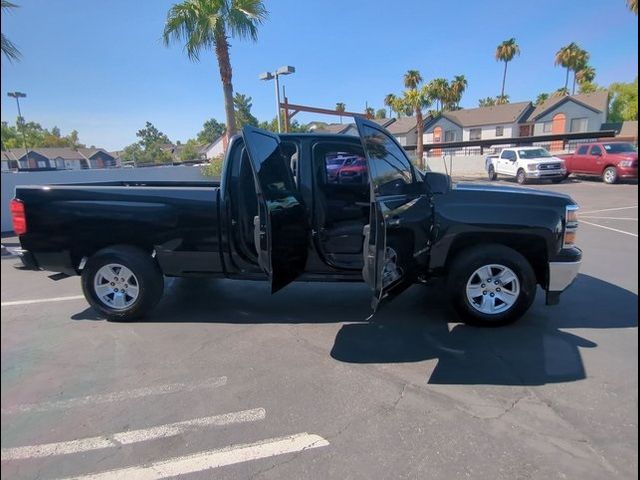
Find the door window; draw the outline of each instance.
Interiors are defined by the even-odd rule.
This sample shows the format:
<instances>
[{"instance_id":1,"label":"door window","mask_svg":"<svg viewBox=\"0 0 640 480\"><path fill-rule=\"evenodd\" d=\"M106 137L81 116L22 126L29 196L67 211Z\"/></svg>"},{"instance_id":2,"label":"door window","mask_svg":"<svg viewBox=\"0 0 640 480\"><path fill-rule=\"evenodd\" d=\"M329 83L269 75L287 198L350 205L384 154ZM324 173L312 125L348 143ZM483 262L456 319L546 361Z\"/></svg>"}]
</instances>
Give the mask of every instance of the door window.
<instances>
[{"instance_id":1,"label":"door window","mask_svg":"<svg viewBox=\"0 0 640 480\"><path fill-rule=\"evenodd\" d=\"M593 155L600 155L602 154L602 150L601 147L596 145L591 148L590 154Z\"/></svg>"},{"instance_id":2,"label":"door window","mask_svg":"<svg viewBox=\"0 0 640 480\"><path fill-rule=\"evenodd\" d=\"M413 182L413 169L405 153L387 134L368 125L363 125L363 140L367 155L370 161L371 175L375 192L380 195L398 195L408 193L408 188Z\"/></svg>"},{"instance_id":3,"label":"door window","mask_svg":"<svg viewBox=\"0 0 640 480\"><path fill-rule=\"evenodd\" d=\"M578 155L585 155L587 153L588 147L589 146L585 146L587 145L579 147L579 148L577 152Z\"/></svg>"}]
</instances>

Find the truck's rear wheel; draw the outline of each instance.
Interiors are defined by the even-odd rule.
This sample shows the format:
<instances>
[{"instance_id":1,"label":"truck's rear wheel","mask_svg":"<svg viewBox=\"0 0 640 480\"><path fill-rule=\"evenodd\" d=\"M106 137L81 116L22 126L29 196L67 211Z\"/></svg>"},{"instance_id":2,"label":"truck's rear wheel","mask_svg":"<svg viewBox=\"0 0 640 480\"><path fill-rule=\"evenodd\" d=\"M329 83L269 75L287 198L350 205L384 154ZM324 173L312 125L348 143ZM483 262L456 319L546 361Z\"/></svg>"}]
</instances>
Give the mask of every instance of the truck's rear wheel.
<instances>
[{"instance_id":1,"label":"truck's rear wheel","mask_svg":"<svg viewBox=\"0 0 640 480\"><path fill-rule=\"evenodd\" d=\"M116 246L103 249L90 257L82 273L82 287L84 295L93 308L109 319L125 321L142 317L156 305L162 296L164 285L163 275L156 263L146 251L130 246Z\"/></svg>"},{"instance_id":2,"label":"truck's rear wheel","mask_svg":"<svg viewBox=\"0 0 640 480\"><path fill-rule=\"evenodd\" d=\"M488 177L490 181L494 181L498 178L497 174L493 165L489 165L488 170Z\"/></svg>"},{"instance_id":3,"label":"truck's rear wheel","mask_svg":"<svg viewBox=\"0 0 640 480\"><path fill-rule=\"evenodd\" d=\"M506 246L496 244L494 245L482 245L465 250L456 256L449 268L447 287L452 305L461 318L467 323L483 326L495 326L507 324L517 320L529 309L535 297L536 291L536 279L534 271L526 258L516 251Z\"/></svg>"},{"instance_id":4,"label":"truck's rear wheel","mask_svg":"<svg viewBox=\"0 0 640 480\"><path fill-rule=\"evenodd\" d=\"M527 179L525 171L522 169L520 169L517 173L516 180L518 184L523 185L527 183Z\"/></svg>"}]
</instances>

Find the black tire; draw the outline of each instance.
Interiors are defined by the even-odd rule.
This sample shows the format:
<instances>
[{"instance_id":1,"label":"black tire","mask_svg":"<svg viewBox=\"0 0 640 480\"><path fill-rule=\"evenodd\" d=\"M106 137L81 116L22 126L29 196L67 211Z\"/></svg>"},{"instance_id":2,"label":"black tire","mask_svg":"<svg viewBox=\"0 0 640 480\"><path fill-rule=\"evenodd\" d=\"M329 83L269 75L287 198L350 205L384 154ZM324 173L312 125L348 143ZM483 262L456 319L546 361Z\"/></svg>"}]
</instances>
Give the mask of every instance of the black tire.
<instances>
[{"instance_id":1,"label":"black tire","mask_svg":"<svg viewBox=\"0 0 640 480\"><path fill-rule=\"evenodd\" d=\"M553 182L551 183L557 184L562 183L565 179L566 181L567 176L562 176L564 177L555 178L551 180Z\"/></svg>"},{"instance_id":2,"label":"black tire","mask_svg":"<svg viewBox=\"0 0 640 480\"><path fill-rule=\"evenodd\" d=\"M109 320L128 321L142 317L155 307L163 295L164 283L164 278L159 267L153 258L146 252L136 247L124 245L119 245L105 248L99 251L89 258L82 273L81 280L84 296L93 308ZM112 308L99 299L94 287L94 280L100 269L108 264L119 264L129 269L135 276L138 283L138 296L131 305L123 309Z\"/></svg>"},{"instance_id":3,"label":"black tire","mask_svg":"<svg viewBox=\"0 0 640 480\"><path fill-rule=\"evenodd\" d=\"M618 175L616 167L610 166L603 171L602 178L604 183L609 184L614 184L618 182Z\"/></svg>"},{"instance_id":4,"label":"black tire","mask_svg":"<svg viewBox=\"0 0 640 480\"><path fill-rule=\"evenodd\" d=\"M536 277L532 267L526 258L518 252L506 246L497 244L486 244L468 248L457 254L448 268L447 283L447 291L452 306L461 319L466 323L478 326L499 326L511 323L522 317L530 307L535 298L537 285ZM487 314L474 307L467 297L467 284L477 270L484 266L498 264L509 268L517 276L519 283L519 295L511 307L505 311L493 314Z\"/></svg>"},{"instance_id":5,"label":"black tire","mask_svg":"<svg viewBox=\"0 0 640 480\"><path fill-rule=\"evenodd\" d=\"M498 178L497 174L493 165L489 165L488 170L488 177L490 181L494 181Z\"/></svg>"},{"instance_id":6,"label":"black tire","mask_svg":"<svg viewBox=\"0 0 640 480\"><path fill-rule=\"evenodd\" d=\"M523 185L527 183L528 181L525 171L523 169L519 169L516 176L516 180L518 184Z\"/></svg>"}]
</instances>

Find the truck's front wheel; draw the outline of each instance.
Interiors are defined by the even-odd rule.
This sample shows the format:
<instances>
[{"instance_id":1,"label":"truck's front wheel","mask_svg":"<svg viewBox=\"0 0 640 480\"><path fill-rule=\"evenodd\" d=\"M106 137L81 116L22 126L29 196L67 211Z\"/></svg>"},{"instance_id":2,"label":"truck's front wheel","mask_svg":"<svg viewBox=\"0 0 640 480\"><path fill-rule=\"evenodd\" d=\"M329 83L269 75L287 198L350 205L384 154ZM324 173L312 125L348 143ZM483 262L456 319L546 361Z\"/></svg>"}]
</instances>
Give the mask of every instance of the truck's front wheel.
<instances>
[{"instance_id":1,"label":"truck's front wheel","mask_svg":"<svg viewBox=\"0 0 640 480\"><path fill-rule=\"evenodd\" d=\"M523 169L519 169L516 176L516 180L518 184L522 185L526 184L528 180L525 172Z\"/></svg>"},{"instance_id":2,"label":"truck's front wheel","mask_svg":"<svg viewBox=\"0 0 640 480\"><path fill-rule=\"evenodd\" d=\"M489 165L488 170L488 178L490 181L494 181L498 178L497 174L493 165Z\"/></svg>"},{"instance_id":3,"label":"truck's front wheel","mask_svg":"<svg viewBox=\"0 0 640 480\"><path fill-rule=\"evenodd\" d=\"M148 253L138 248L123 245L105 248L90 257L82 273L82 287L84 295L93 308L110 320L127 321L142 317L156 305L162 296L164 285L163 276L158 266Z\"/></svg>"},{"instance_id":4,"label":"truck's front wheel","mask_svg":"<svg viewBox=\"0 0 640 480\"><path fill-rule=\"evenodd\" d=\"M536 279L534 271L526 258L516 251L508 247L496 244L473 247L463 251L457 255L450 265L447 280L447 287L453 307L463 320L468 323L483 326L495 326L507 324L517 320L529 309L535 297L536 291Z\"/></svg>"}]
</instances>

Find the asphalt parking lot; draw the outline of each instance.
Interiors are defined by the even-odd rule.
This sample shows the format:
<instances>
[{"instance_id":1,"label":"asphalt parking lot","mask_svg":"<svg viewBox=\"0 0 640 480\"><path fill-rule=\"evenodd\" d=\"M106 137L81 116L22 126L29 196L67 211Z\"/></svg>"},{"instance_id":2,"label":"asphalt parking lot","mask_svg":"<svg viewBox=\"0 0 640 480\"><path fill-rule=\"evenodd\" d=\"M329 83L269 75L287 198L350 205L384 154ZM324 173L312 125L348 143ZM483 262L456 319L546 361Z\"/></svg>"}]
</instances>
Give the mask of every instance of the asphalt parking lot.
<instances>
[{"instance_id":1,"label":"asphalt parking lot","mask_svg":"<svg viewBox=\"0 0 640 480\"><path fill-rule=\"evenodd\" d=\"M335 479L408 478L574 479L637 478L638 358L637 317L638 265L638 186L633 184L608 186L595 181L571 180L562 184L533 187L569 193L582 206L578 242L585 252L582 273L558 306L546 307L541 290L531 311L518 324L497 329L480 329L458 324L442 300L441 285L415 285L368 323L368 288L359 284L295 284L272 297L263 283L188 279L168 280L164 300L147 320L134 323L105 322L82 300L78 277L53 282L45 272L15 271L12 258L2 258L2 478L156 478L279 479L286 478ZM2 239L10 248L14 238Z\"/></svg>"}]
</instances>

